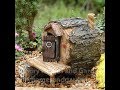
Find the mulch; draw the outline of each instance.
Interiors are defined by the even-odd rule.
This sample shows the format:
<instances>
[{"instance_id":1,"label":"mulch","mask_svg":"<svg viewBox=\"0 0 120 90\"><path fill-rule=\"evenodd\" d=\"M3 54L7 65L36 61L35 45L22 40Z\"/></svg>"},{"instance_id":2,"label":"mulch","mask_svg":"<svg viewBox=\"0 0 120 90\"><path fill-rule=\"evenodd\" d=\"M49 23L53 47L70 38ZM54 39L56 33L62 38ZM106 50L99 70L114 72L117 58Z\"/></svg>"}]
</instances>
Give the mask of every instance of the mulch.
<instances>
[{"instance_id":1,"label":"mulch","mask_svg":"<svg viewBox=\"0 0 120 90\"><path fill-rule=\"evenodd\" d=\"M91 73L93 74L88 75L80 74L74 75L62 73L56 75L56 79L55 88L78 88L82 90L85 89L93 90L91 89L97 89L96 87L96 83L97 83L95 79L95 72ZM28 82L23 82L19 75L18 71L18 67L20 64L20 62L25 62L26 59L40 55L42 54L38 51L34 51L30 54L26 54L26 55L22 57L18 60L15 61L15 87L39 87L48 88L52 88L51 84L49 82L49 76L48 76L43 73L40 74L39 77L35 78L33 78L35 79ZM93 70L95 71L94 68Z\"/></svg>"}]
</instances>

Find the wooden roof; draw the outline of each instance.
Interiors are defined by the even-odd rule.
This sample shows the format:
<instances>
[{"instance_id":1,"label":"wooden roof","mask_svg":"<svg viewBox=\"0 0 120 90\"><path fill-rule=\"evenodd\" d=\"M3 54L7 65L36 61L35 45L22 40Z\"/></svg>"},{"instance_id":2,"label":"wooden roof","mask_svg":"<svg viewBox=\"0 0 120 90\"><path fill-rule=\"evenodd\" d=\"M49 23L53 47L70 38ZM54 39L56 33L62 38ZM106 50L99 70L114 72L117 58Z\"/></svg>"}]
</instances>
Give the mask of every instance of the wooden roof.
<instances>
[{"instance_id":1,"label":"wooden roof","mask_svg":"<svg viewBox=\"0 0 120 90\"><path fill-rule=\"evenodd\" d=\"M56 36L62 36L63 34L63 30L66 28L74 27L78 27L82 25L87 25L88 24L87 20L79 18L69 18L65 19L56 21L52 21L47 24L44 28L44 31L50 30L51 27L54 32Z\"/></svg>"},{"instance_id":2,"label":"wooden roof","mask_svg":"<svg viewBox=\"0 0 120 90\"><path fill-rule=\"evenodd\" d=\"M45 31L49 30L51 27L54 32L56 36L62 36L63 34L63 30L61 26L57 23L52 22L52 23L47 24L44 28Z\"/></svg>"}]
</instances>

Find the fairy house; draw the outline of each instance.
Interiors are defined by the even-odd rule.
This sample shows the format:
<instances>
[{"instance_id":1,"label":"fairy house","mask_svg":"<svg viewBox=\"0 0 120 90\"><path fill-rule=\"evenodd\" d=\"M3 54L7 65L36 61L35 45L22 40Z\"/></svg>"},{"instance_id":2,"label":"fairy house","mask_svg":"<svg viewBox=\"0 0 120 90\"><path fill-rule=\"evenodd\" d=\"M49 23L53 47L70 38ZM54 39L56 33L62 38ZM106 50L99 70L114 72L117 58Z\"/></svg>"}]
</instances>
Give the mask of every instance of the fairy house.
<instances>
[{"instance_id":1,"label":"fairy house","mask_svg":"<svg viewBox=\"0 0 120 90\"><path fill-rule=\"evenodd\" d=\"M95 26L94 19L94 15L92 14L88 14L88 16L87 20L80 18L70 18L56 21L52 21L45 25L44 30L42 34L42 55L33 58L27 59L26 58L26 62L19 66L19 73L22 80L30 80L30 79L34 74L34 76L38 73L34 72L31 72L31 70L34 71L39 71L39 70L50 76L50 83L54 86L55 79L55 75L58 73L65 71L69 69L72 70L77 69L77 71L75 72L70 72L73 73L79 73L81 69L81 68L90 69L94 66L95 66L96 62L100 59L101 53L101 37L103 36L100 31Z\"/></svg>"},{"instance_id":2,"label":"fairy house","mask_svg":"<svg viewBox=\"0 0 120 90\"><path fill-rule=\"evenodd\" d=\"M94 27L94 20L92 17L88 17L88 19L87 20L79 18L70 18L56 21L52 21L47 24L44 28L43 35L42 33L43 56L43 60L47 62L55 61L56 62L65 64L69 65L73 67L79 67L77 66L84 67L90 67L96 64L96 63L99 59L101 54L100 53L101 43L100 34L99 30Z\"/></svg>"}]
</instances>

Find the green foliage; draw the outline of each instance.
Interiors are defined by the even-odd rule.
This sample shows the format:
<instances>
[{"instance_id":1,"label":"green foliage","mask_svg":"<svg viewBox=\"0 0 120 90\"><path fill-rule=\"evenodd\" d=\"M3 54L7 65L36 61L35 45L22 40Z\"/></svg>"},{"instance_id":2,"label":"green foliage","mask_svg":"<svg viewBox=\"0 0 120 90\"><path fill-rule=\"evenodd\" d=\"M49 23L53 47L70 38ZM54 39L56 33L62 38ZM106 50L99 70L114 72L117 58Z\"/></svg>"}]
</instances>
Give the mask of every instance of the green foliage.
<instances>
[{"instance_id":1,"label":"green foliage","mask_svg":"<svg viewBox=\"0 0 120 90\"><path fill-rule=\"evenodd\" d=\"M51 6L46 6L46 5L42 7L42 11L39 11L34 21L34 24L35 28L34 29L38 37L41 37L41 34L45 25L50 21L57 20L65 18L75 17L79 17L86 18L87 16L88 11L81 11L79 7L73 7L67 6L62 2L58 3L60 4L55 4Z\"/></svg>"},{"instance_id":2,"label":"green foliage","mask_svg":"<svg viewBox=\"0 0 120 90\"><path fill-rule=\"evenodd\" d=\"M34 22L35 30L37 34L37 36L40 35L40 32L41 34L44 27L44 25L48 23L48 22L52 20L56 20L66 18L75 17L79 17L86 18L88 13L91 12L96 13L93 11L97 10L94 8L97 8L99 6L99 10L100 8L102 11L102 9L104 5L104 0L92 0L91 1L91 2L90 1L90 0L83 0L78 0L78 2L76 6L74 6L75 0L42 0L44 1L40 1L42 2L40 3L42 7L40 7L40 9L36 17ZM89 1L89 3L92 3L96 3L96 7L93 7L91 10L86 10L84 6L86 3L86 2L88 3L88 2ZM89 4L87 4L88 6ZM100 6L98 5L100 5L102 6ZM85 9L82 9L83 8Z\"/></svg>"},{"instance_id":3,"label":"green foliage","mask_svg":"<svg viewBox=\"0 0 120 90\"><path fill-rule=\"evenodd\" d=\"M28 36L26 31L22 31L20 35L19 36L18 38L17 36L15 42L20 45L23 45L28 38L27 39Z\"/></svg>"},{"instance_id":4,"label":"green foliage","mask_svg":"<svg viewBox=\"0 0 120 90\"><path fill-rule=\"evenodd\" d=\"M37 8L38 2L40 0L15 0L15 13L16 11L15 16L16 16L15 21L16 25L16 29L20 34L19 30L23 30L28 26L29 26L32 19L35 13L36 15L37 11L38 6Z\"/></svg>"},{"instance_id":5,"label":"green foliage","mask_svg":"<svg viewBox=\"0 0 120 90\"><path fill-rule=\"evenodd\" d=\"M64 6L77 7L78 7L84 11L89 11L87 10L91 11L91 10L97 13L101 11L101 7L104 7L105 3L105 0L40 0L42 4L43 2L43 4L48 6L55 5L60 5L61 1L62 2L66 5Z\"/></svg>"},{"instance_id":6,"label":"green foliage","mask_svg":"<svg viewBox=\"0 0 120 90\"><path fill-rule=\"evenodd\" d=\"M103 31L105 31L105 10L103 10L100 15L99 13L97 16L96 22L97 28L98 28Z\"/></svg>"},{"instance_id":7,"label":"green foliage","mask_svg":"<svg viewBox=\"0 0 120 90\"><path fill-rule=\"evenodd\" d=\"M24 43L23 48L35 48L37 45L37 43L32 41L28 41L30 40L26 41L26 43Z\"/></svg>"},{"instance_id":8,"label":"green foliage","mask_svg":"<svg viewBox=\"0 0 120 90\"><path fill-rule=\"evenodd\" d=\"M101 12L103 7L105 6L105 0L93 0L95 10L99 12L100 13Z\"/></svg>"},{"instance_id":9,"label":"green foliage","mask_svg":"<svg viewBox=\"0 0 120 90\"><path fill-rule=\"evenodd\" d=\"M20 57L24 55L24 52L15 51L15 60L16 60Z\"/></svg>"},{"instance_id":10,"label":"green foliage","mask_svg":"<svg viewBox=\"0 0 120 90\"><path fill-rule=\"evenodd\" d=\"M28 37L29 37L28 35L28 31L26 30L30 30L32 27L34 20L35 17L37 13L39 6L39 1L41 0L15 0L15 13L16 11L15 15L15 19L16 31L19 35L19 37L16 37L16 41L15 42L24 48L35 46L35 42L33 42L33 46L31 43ZM22 53L20 52L16 52L17 54L17 56L23 55L18 53Z\"/></svg>"}]
</instances>

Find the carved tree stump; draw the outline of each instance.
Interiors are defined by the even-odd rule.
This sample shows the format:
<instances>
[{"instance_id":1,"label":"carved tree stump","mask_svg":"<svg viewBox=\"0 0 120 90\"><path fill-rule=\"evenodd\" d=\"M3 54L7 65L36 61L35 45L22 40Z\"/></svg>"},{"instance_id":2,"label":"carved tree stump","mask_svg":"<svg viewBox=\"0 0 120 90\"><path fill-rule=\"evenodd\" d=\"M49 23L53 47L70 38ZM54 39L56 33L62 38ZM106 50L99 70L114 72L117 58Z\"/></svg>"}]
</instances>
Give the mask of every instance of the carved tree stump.
<instances>
[{"instance_id":1,"label":"carved tree stump","mask_svg":"<svg viewBox=\"0 0 120 90\"><path fill-rule=\"evenodd\" d=\"M73 69L76 68L80 69L81 68L86 68L91 69L96 63L99 59L101 55L101 40L102 34L101 36L101 31L99 30L95 27L94 18L94 14L90 13L92 14L88 14L88 20L87 20L80 18L70 18L56 21L52 21L47 24L44 28L43 37L48 36L48 37L52 36L56 38L56 37L60 37L61 38L55 41L60 42L59 44L60 48L59 60L57 60L60 63L66 64L72 67ZM51 52L52 50L54 54L57 51L53 51L52 48L50 48ZM59 48L57 45L53 47L55 47ZM50 56L49 52L47 55L48 56ZM53 58L56 60L56 58L58 57ZM43 43L45 43L44 40ZM57 50L56 48L55 50ZM47 49L46 50L47 52ZM44 57L44 54L43 55Z\"/></svg>"}]
</instances>

